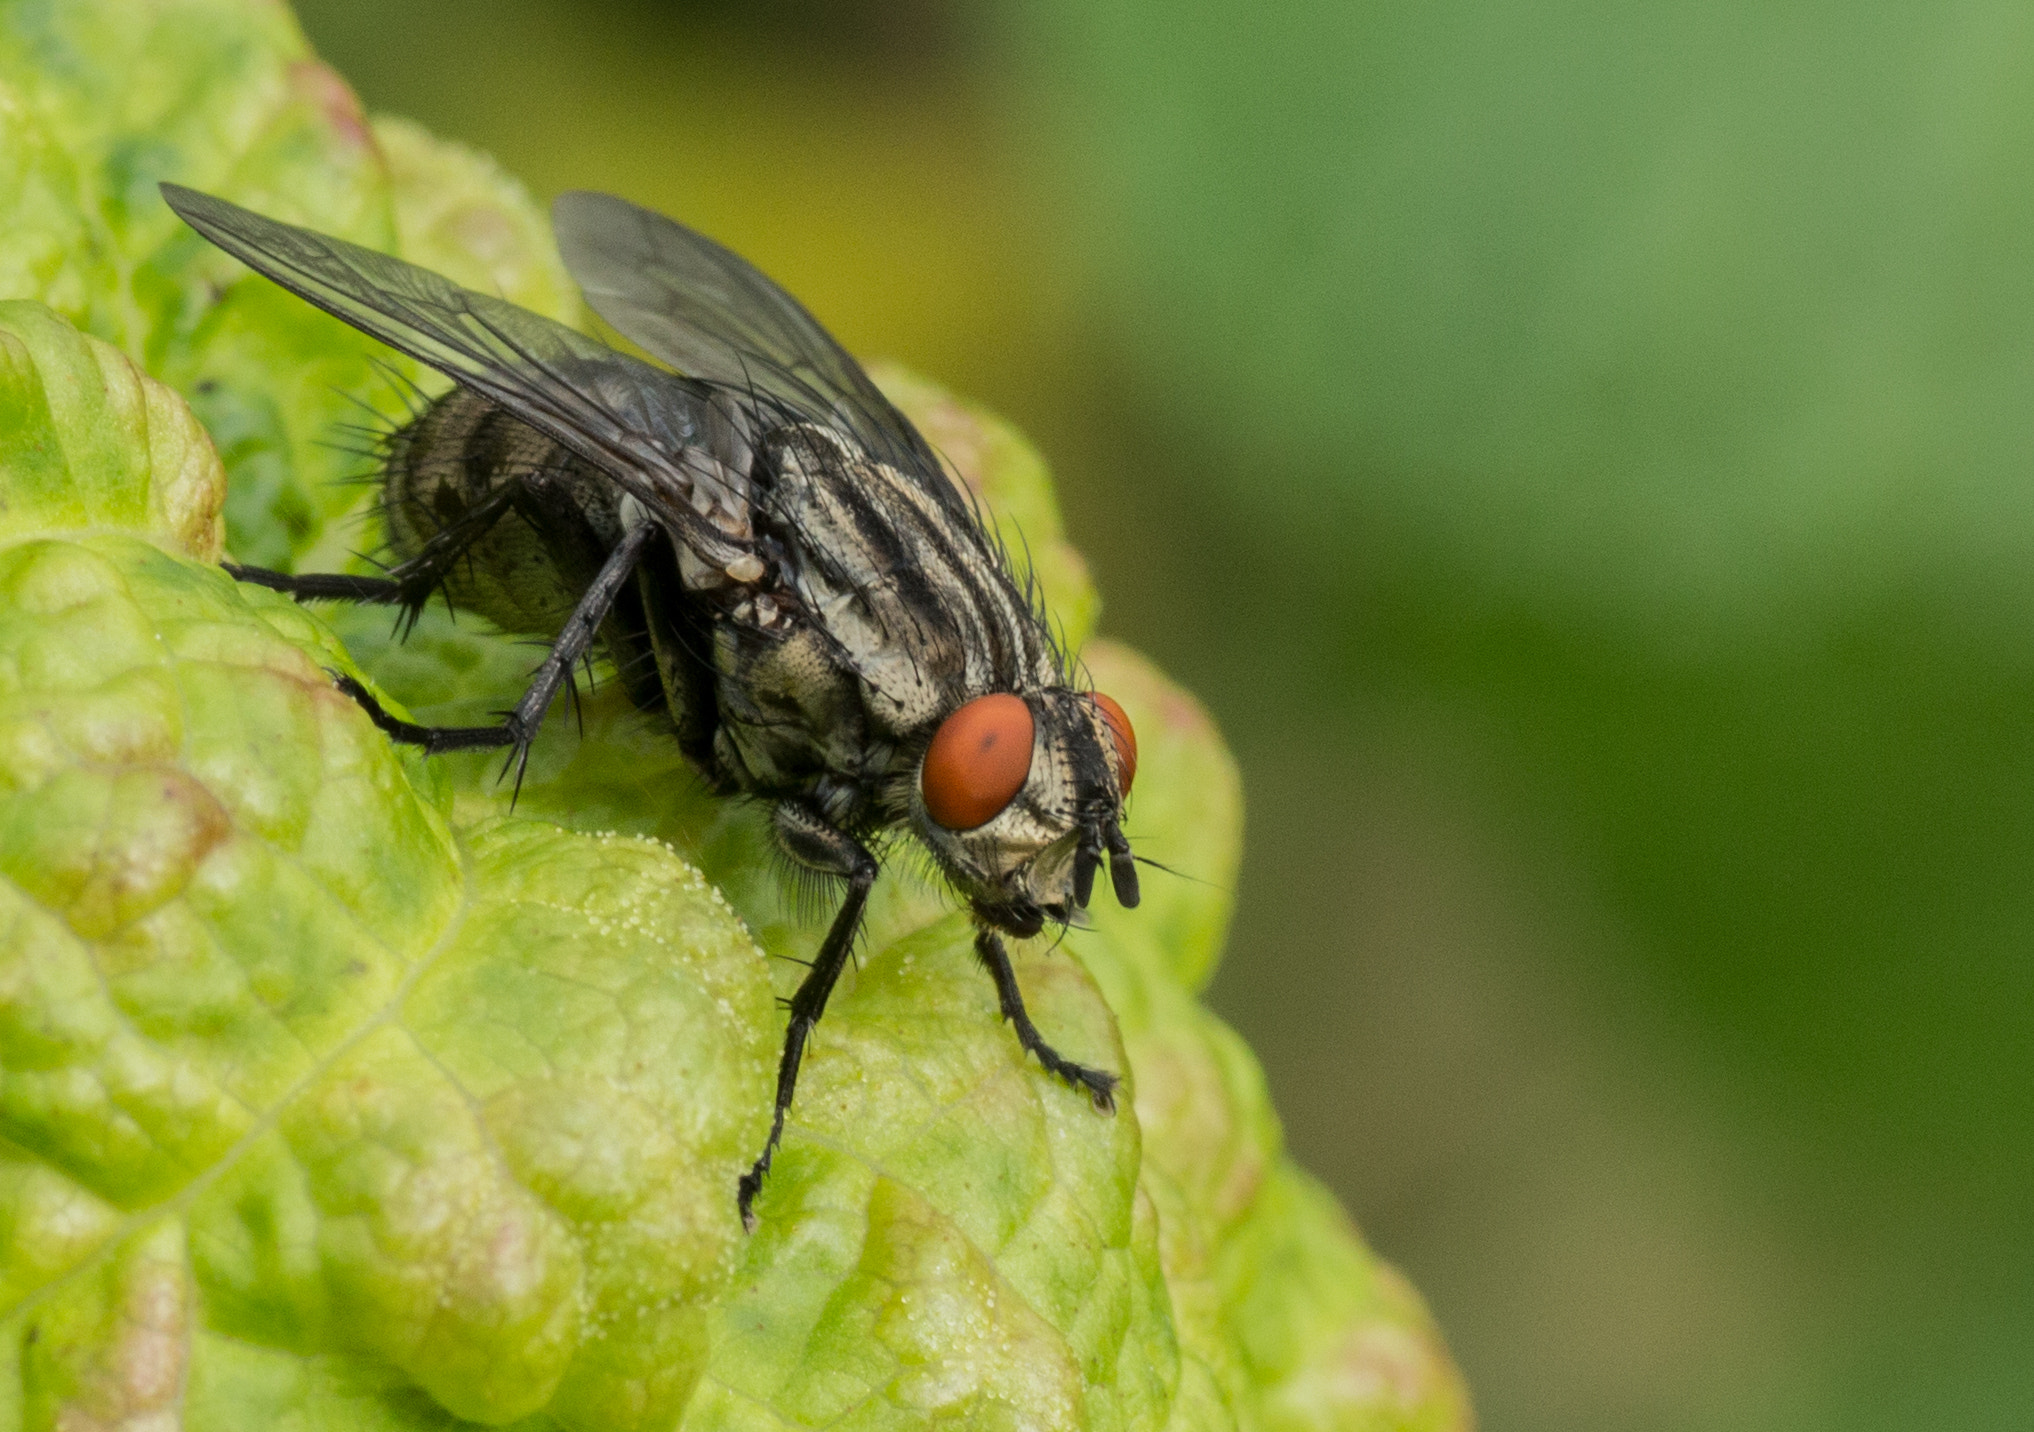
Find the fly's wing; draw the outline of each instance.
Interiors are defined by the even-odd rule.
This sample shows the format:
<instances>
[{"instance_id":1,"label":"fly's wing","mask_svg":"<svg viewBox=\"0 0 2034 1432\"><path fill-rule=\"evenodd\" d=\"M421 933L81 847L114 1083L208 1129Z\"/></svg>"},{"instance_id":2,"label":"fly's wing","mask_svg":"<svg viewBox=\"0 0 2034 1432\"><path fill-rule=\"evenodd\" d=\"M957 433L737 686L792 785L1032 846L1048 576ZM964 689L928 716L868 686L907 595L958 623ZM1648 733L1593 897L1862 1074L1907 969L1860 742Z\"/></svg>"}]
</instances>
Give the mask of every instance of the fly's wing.
<instances>
[{"instance_id":1,"label":"fly's wing","mask_svg":"<svg viewBox=\"0 0 2034 1432\"><path fill-rule=\"evenodd\" d=\"M974 527L976 516L921 435L878 389L858 364L794 298L742 258L680 223L608 194L572 190L553 202L554 230L564 262L595 311L620 332L682 373L775 409L781 419L804 420L850 436L869 456L897 468L954 516Z\"/></svg>"},{"instance_id":2,"label":"fly's wing","mask_svg":"<svg viewBox=\"0 0 2034 1432\"><path fill-rule=\"evenodd\" d=\"M448 375L594 464L661 519L703 562L722 570L752 554L745 483L751 441L734 412L704 387L662 371L516 305L462 288L437 274L373 250L269 219L204 193L166 183L160 189L171 208L209 241L317 307Z\"/></svg>"}]
</instances>

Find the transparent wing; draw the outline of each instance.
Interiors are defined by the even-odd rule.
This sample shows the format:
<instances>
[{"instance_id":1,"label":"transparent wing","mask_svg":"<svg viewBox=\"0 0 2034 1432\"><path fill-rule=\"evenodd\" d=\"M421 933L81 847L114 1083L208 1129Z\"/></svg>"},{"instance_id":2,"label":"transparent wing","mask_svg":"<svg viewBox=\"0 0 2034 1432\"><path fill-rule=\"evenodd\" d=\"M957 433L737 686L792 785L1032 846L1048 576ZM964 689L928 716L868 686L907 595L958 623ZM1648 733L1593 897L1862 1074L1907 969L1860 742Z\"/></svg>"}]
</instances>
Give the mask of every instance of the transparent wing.
<instances>
[{"instance_id":1,"label":"transparent wing","mask_svg":"<svg viewBox=\"0 0 2034 1432\"><path fill-rule=\"evenodd\" d=\"M751 551L745 482L750 444L739 414L704 386L653 367L507 301L467 290L432 272L363 247L264 217L212 196L165 182L160 189L171 208L208 240L317 307L448 375L593 463L658 516L703 560L722 569Z\"/></svg>"},{"instance_id":2,"label":"transparent wing","mask_svg":"<svg viewBox=\"0 0 2034 1432\"><path fill-rule=\"evenodd\" d=\"M793 297L738 255L675 221L608 194L571 190L553 204L553 223L562 258L593 308L618 331L686 375L714 384L741 398L767 403L784 416L808 420L850 435L865 452L907 474L953 514L975 520L970 504L948 478L939 460L911 423L888 401L858 364Z\"/></svg>"}]
</instances>

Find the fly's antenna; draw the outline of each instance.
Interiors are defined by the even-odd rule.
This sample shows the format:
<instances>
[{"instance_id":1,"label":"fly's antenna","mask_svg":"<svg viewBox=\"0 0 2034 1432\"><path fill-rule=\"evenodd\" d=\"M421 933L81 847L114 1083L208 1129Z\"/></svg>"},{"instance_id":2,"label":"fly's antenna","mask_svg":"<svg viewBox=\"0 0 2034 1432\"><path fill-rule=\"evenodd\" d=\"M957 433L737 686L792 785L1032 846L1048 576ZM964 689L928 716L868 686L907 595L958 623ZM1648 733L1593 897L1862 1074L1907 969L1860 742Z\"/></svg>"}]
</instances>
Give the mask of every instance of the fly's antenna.
<instances>
[{"instance_id":1,"label":"fly's antenna","mask_svg":"<svg viewBox=\"0 0 2034 1432\"><path fill-rule=\"evenodd\" d=\"M1136 862L1175 877L1233 896L1234 889L1185 872L1138 853L1132 857Z\"/></svg>"}]
</instances>

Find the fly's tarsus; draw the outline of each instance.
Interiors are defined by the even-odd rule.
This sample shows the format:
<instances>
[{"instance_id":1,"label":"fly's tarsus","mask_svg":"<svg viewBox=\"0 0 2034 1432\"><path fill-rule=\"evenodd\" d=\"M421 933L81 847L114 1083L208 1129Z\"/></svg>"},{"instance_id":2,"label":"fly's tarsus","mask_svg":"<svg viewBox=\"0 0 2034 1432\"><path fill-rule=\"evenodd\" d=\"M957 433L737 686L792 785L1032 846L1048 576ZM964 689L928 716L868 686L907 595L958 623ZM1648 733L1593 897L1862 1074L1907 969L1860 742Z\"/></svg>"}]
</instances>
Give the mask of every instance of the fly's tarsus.
<instances>
[{"instance_id":1,"label":"fly's tarsus","mask_svg":"<svg viewBox=\"0 0 2034 1432\"><path fill-rule=\"evenodd\" d=\"M401 720L385 710L374 695L358 680L343 672L327 669L336 686L363 708L373 724L398 743L419 746L428 754L441 754L463 750L486 749L518 744L521 739L510 723L483 727L429 727Z\"/></svg>"},{"instance_id":2,"label":"fly's tarsus","mask_svg":"<svg viewBox=\"0 0 2034 1432\"><path fill-rule=\"evenodd\" d=\"M992 930L979 929L975 939L976 954L996 985L1003 1020L1011 1024L1024 1051L1035 1055L1046 1070L1066 1082L1073 1090L1087 1094L1097 1111L1112 1115L1115 1111L1114 1092L1119 1082L1117 1075L1069 1060L1046 1043L1027 1013L1011 961L1000 936Z\"/></svg>"},{"instance_id":3,"label":"fly's tarsus","mask_svg":"<svg viewBox=\"0 0 2034 1432\"><path fill-rule=\"evenodd\" d=\"M286 594L300 600L339 600L380 603L396 600L400 584L390 579L339 574L292 574L224 562L221 567L235 580Z\"/></svg>"}]
</instances>

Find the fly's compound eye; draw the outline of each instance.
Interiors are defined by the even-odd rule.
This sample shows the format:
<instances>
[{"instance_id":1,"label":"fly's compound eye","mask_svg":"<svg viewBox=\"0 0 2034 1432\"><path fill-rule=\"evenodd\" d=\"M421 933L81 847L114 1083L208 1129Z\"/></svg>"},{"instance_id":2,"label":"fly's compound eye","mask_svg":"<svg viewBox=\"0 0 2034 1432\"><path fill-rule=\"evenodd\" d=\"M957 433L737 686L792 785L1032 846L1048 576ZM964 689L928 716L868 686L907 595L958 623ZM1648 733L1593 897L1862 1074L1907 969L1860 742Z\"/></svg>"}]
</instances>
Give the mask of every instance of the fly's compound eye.
<instances>
[{"instance_id":1,"label":"fly's compound eye","mask_svg":"<svg viewBox=\"0 0 2034 1432\"><path fill-rule=\"evenodd\" d=\"M1009 805L1028 779L1033 754L1034 718L1025 702L1013 694L994 694L973 699L949 714L935 735L922 765L921 786L927 812L938 825L950 830L969 830L987 823Z\"/></svg>"},{"instance_id":2,"label":"fly's compound eye","mask_svg":"<svg viewBox=\"0 0 2034 1432\"><path fill-rule=\"evenodd\" d=\"M1125 799L1129 796L1137 765L1137 741L1131 722L1122 707L1111 698L1100 693L1092 693L1092 700L1109 728L1120 763L1120 796Z\"/></svg>"}]
</instances>

